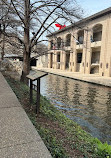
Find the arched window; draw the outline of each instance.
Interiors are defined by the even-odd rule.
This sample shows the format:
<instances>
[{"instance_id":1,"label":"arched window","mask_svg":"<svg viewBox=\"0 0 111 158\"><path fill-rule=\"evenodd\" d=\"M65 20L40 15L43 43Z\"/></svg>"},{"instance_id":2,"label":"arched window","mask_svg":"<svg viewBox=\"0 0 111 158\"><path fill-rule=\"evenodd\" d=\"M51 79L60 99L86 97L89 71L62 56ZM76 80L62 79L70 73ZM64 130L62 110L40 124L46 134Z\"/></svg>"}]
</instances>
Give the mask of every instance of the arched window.
<instances>
[{"instance_id":1,"label":"arched window","mask_svg":"<svg viewBox=\"0 0 111 158\"><path fill-rule=\"evenodd\" d=\"M71 42L71 34L68 34L66 37L66 46L70 46Z\"/></svg>"},{"instance_id":2,"label":"arched window","mask_svg":"<svg viewBox=\"0 0 111 158\"><path fill-rule=\"evenodd\" d=\"M50 42L50 49L53 49L53 44L54 44L52 39Z\"/></svg>"},{"instance_id":3,"label":"arched window","mask_svg":"<svg viewBox=\"0 0 111 158\"><path fill-rule=\"evenodd\" d=\"M102 37L102 24L98 24L94 26L93 29L93 36L92 39L93 37L93 42L100 41L101 41Z\"/></svg>"},{"instance_id":4,"label":"arched window","mask_svg":"<svg viewBox=\"0 0 111 158\"><path fill-rule=\"evenodd\" d=\"M77 44L83 44L84 40L84 30L80 30L78 33L78 41L79 43Z\"/></svg>"},{"instance_id":5,"label":"arched window","mask_svg":"<svg viewBox=\"0 0 111 158\"><path fill-rule=\"evenodd\" d=\"M60 49L61 47L61 38L59 36L57 39L57 48Z\"/></svg>"}]
</instances>

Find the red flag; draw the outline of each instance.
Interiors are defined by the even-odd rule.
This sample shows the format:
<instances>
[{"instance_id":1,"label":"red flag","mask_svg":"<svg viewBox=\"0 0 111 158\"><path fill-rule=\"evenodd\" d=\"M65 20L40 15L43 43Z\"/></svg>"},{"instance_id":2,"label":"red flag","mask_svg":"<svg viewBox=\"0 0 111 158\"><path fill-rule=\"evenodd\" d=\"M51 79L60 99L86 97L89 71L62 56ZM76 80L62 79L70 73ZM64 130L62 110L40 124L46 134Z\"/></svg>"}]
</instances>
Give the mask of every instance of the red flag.
<instances>
[{"instance_id":1,"label":"red flag","mask_svg":"<svg viewBox=\"0 0 111 158\"><path fill-rule=\"evenodd\" d=\"M59 27L59 30L63 29L63 28L67 26L65 25L55 24L56 27Z\"/></svg>"}]
</instances>

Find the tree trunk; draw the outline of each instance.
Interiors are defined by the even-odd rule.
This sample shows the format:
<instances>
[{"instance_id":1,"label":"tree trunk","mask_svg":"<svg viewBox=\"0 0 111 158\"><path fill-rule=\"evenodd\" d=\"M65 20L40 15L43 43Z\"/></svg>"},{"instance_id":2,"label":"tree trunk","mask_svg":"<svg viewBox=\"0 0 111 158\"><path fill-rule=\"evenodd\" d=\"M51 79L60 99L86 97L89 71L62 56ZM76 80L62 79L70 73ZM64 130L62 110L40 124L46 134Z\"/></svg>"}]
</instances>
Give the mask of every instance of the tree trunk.
<instances>
[{"instance_id":1,"label":"tree trunk","mask_svg":"<svg viewBox=\"0 0 111 158\"><path fill-rule=\"evenodd\" d=\"M2 35L2 39L1 50L2 48L1 57L2 61L4 58L4 54L5 54L4 50L5 46L5 34L4 36L5 30L5 25L3 23L3 28L2 32L3 31Z\"/></svg>"},{"instance_id":2,"label":"tree trunk","mask_svg":"<svg viewBox=\"0 0 111 158\"><path fill-rule=\"evenodd\" d=\"M26 76L29 74L30 70L30 60L31 48L29 44L29 34L30 33L26 32L30 30L24 29L24 34L25 48L23 54L23 69L21 79L21 81L27 84L27 80Z\"/></svg>"},{"instance_id":3,"label":"tree trunk","mask_svg":"<svg viewBox=\"0 0 111 158\"><path fill-rule=\"evenodd\" d=\"M2 47L1 45L2 49L1 56L1 60L5 59L4 58L4 53L5 55L4 48L4 39L2 42Z\"/></svg>"},{"instance_id":4,"label":"tree trunk","mask_svg":"<svg viewBox=\"0 0 111 158\"><path fill-rule=\"evenodd\" d=\"M27 84L28 81L26 77L29 73L30 71L30 50L28 53L25 49L23 55L23 69L21 79L21 81Z\"/></svg>"},{"instance_id":5,"label":"tree trunk","mask_svg":"<svg viewBox=\"0 0 111 158\"><path fill-rule=\"evenodd\" d=\"M30 70L30 56L31 52L30 41L30 34L29 36L30 28L30 0L25 0L25 11L24 24L25 22L24 31L24 46L23 61L23 69L21 79L22 82L27 83L27 78L25 77L29 74Z\"/></svg>"}]
</instances>

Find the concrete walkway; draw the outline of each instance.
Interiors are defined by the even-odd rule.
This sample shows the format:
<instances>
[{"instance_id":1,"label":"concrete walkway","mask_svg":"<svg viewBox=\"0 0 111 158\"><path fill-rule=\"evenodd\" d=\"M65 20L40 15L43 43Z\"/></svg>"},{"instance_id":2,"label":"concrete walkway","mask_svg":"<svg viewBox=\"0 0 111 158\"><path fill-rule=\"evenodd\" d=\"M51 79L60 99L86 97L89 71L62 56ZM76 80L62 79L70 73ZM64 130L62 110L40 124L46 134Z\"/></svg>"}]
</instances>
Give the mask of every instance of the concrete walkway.
<instances>
[{"instance_id":1,"label":"concrete walkway","mask_svg":"<svg viewBox=\"0 0 111 158\"><path fill-rule=\"evenodd\" d=\"M33 70L38 70L46 72L53 74L59 75L65 77L73 79L82 81L90 83L97 84L105 86L111 87L111 77L106 77L102 76L100 77L99 75L91 74L82 74L78 72L73 72L65 71L58 69L46 68L42 68L32 67Z\"/></svg>"},{"instance_id":2,"label":"concrete walkway","mask_svg":"<svg viewBox=\"0 0 111 158\"><path fill-rule=\"evenodd\" d=\"M39 135L24 111L14 93L0 72L0 158L51 158L51 156L49 152L43 142Z\"/></svg>"}]
</instances>

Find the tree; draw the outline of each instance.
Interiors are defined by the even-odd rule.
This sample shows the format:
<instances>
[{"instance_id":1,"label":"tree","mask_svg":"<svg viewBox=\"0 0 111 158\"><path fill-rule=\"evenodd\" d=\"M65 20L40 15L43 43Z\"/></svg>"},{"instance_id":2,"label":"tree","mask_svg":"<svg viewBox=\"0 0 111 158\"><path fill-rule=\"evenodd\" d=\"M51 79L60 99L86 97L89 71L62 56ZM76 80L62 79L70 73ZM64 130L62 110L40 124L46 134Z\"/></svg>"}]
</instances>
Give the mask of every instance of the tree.
<instances>
[{"instance_id":1,"label":"tree","mask_svg":"<svg viewBox=\"0 0 111 158\"><path fill-rule=\"evenodd\" d=\"M20 21L20 25L18 27L16 23L16 25L18 34L19 35L14 37L17 38L23 46L23 69L21 79L24 83L26 80L26 75L29 74L30 68L30 62L31 50L32 52L34 46L43 41L42 37L46 31L49 32L51 32L51 27L52 29L53 24L59 22L60 24L62 20L62 23L67 21L71 23L74 23L74 21L81 18L81 11L77 4L75 0L42 0L38 1L30 0L20 0L22 1L16 0L8 0L8 2L5 1L7 0L2 0L5 4L6 5L11 8L11 12L10 15L16 17L16 21ZM12 26L10 30L13 31L13 30ZM10 19L9 17L9 21L11 21ZM10 5L11 3L11 7Z\"/></svg>"},{"instance_id":2,"label":"tree","mask_svg":"<svg viewBox=\"0 0 111 158\"><path fill-rule=\"evenodd\" d=\"M19 47L21 50L20 41L19 43L17 37L17 33L16 29L17 25L20 26L20 20L16 19L16 16L15 18L14 13L12 9L11 4L8 0L3 0L5 1L0 1L0 41L1 57L2 61L4 58L5 53L9 52L8 53L8 54L11 53L15 53L16 50L16 55L18 51L17 51ZM19 52L21 52L20 49Z\"/></svg>"},{"instance_id":3,"label":"tree","mask_svg":"<svg viewBox=\"0 0 111 158\"><path fill-rule=\"evenodd\" d=\"M2 61L4 57L4 53L5 41L5 36L2 32L5 32L6 26L6 16L8 12L8 8L6 7L5 9L5 6L3 2L1 0L0 5L0 33L1 41L0 39L1 53L1 57ZM2 30L3 31L1 31L1 30Z\"/></svg>"}]
</instances>

